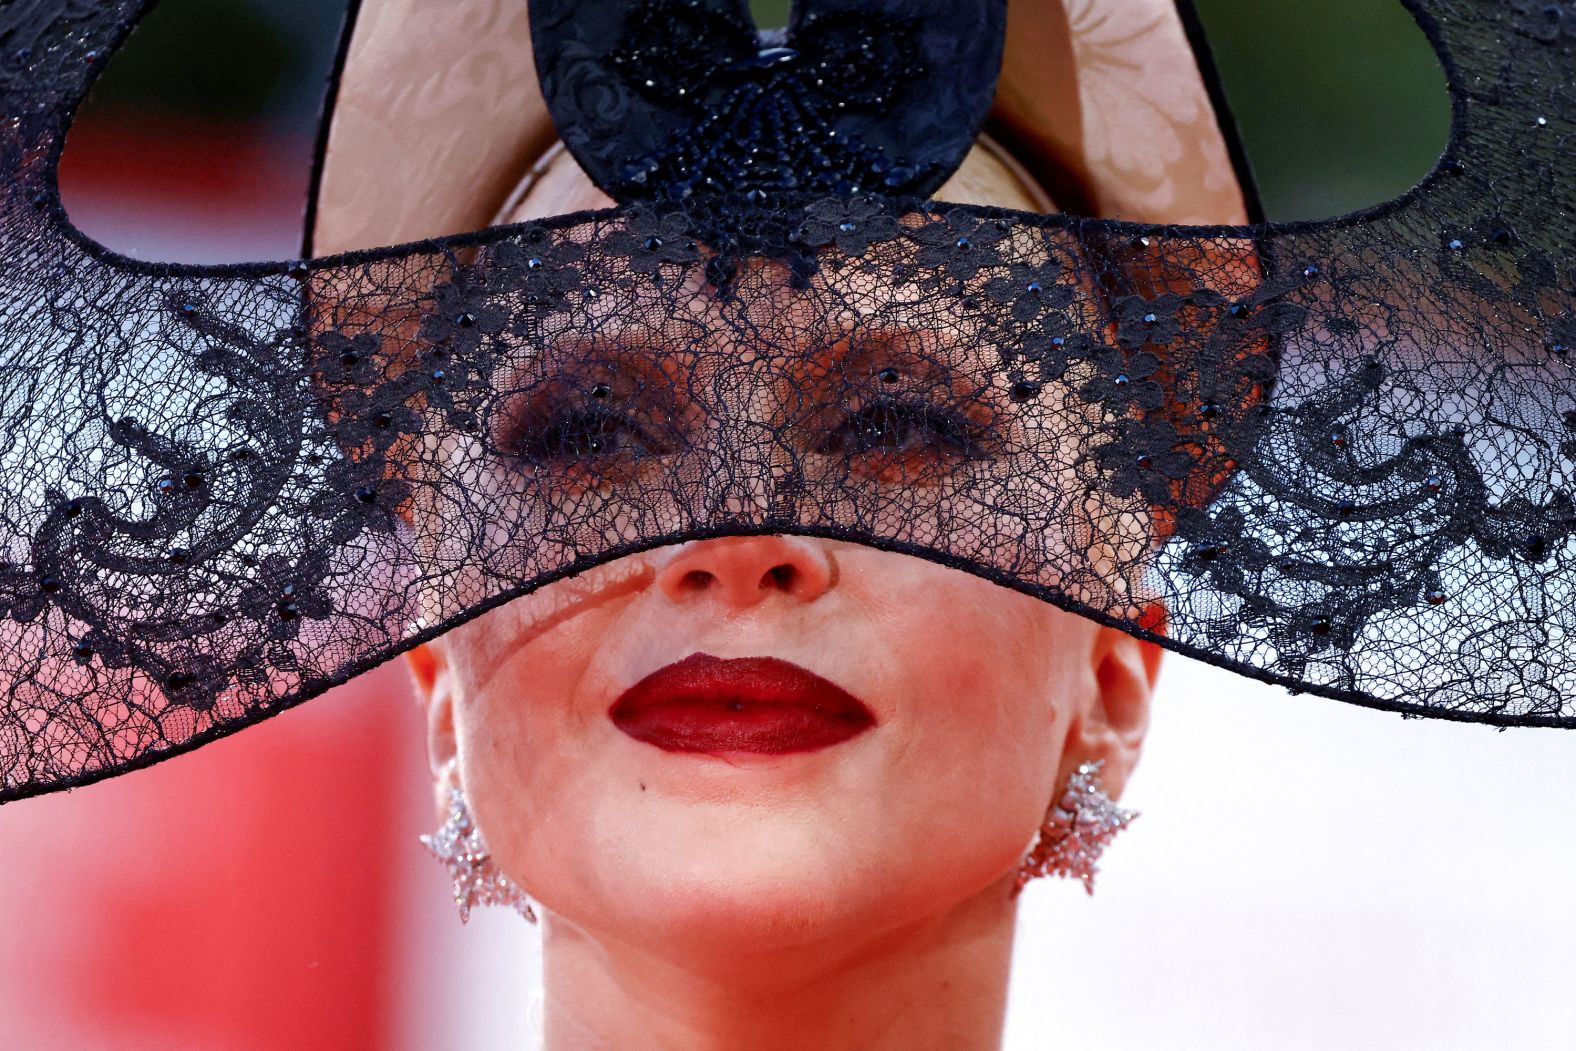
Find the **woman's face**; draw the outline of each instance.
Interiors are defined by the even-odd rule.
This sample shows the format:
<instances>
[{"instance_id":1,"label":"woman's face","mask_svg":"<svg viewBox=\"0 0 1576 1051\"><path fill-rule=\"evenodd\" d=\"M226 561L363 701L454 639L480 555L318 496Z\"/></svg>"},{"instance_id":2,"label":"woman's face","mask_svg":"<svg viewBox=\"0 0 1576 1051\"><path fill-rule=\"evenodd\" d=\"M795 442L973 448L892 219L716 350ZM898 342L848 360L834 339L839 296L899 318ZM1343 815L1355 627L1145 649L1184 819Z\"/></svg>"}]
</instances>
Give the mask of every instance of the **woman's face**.
<instances>
[{"instance_id":1,"label":"woman's face","mask_svg":"<svg viewBox=\"0 0 1576 1051\"><path fill-rule=\"evenodd\" d=\"M792 535L708 539L631 555L541 589L445 634L411 658L428 710L430 756L441 791L459 783L499 866L557 919L599 936L671 952L787 949L859 932L873 939L988 891L1004 898L1059 783L1082 760L1105 759L1105 786L1116 795L1138 754L1159 654L1153 647L1027 596L928 561L847 542ZM511 220L598 205L597 191L575 170L551 172ZM973 155L963 171L971 198L1033 208L1012 174Z\"/></svg>"}]
</instances>

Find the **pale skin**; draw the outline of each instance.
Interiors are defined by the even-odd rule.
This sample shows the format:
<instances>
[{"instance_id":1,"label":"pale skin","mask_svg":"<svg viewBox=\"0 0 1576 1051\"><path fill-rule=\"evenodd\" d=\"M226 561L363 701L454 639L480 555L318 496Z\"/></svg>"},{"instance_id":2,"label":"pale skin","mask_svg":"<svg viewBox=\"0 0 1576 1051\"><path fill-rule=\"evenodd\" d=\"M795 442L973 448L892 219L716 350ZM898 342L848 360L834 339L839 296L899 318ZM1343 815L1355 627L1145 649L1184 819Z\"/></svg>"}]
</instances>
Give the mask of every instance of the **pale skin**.
<instances>
[{"instance_id":1,"label":"pale skin","mask_svg":"<svg viewBox=\"0 0 1576 1051\"><path fill-rule=\"evenodd\" d=\"M703 540L631 556L541 589L416 649L409 660L427 716L429 758L439 800L460 785L501 869L531 895L542 921L546 994L546 1050L983 1051L999 1049L1017 904L1012 889L1018 868L1059 786L1082 761L1102 759L1105 789L1118 798L1138 758L1160 660L1157 647L955 569L846 542L790 535ZM805 667L857 695L877 717L874 729L817 752L726 757L665 751L622 734L606 715L615 697L649 672L698 651L721 657L774 656ZM976 150L941 197L1045 211L1044 198L1007 167ZM607 202L566 157L507 216L559 214Z\"/></svg>"}]
</instances>

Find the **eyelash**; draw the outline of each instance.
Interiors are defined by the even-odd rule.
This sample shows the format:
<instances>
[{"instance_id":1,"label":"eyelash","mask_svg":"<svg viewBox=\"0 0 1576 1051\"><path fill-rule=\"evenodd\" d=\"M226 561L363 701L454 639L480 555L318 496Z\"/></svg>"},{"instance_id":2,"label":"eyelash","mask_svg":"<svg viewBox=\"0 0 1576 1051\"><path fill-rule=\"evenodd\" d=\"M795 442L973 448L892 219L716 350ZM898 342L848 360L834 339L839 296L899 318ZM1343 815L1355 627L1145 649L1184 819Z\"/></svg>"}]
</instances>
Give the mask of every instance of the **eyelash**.
<instances>
[{"instance_id":1,"label":"eyelash","mask_svg":"<svg viewBox=\"0 0 1576 1051\"><path fill-rule=\"evenodd\" d=\"M849 411L841 425L832 428L816 448L816 452L831 455L854 456L879 451L898 453L915 453L923 449L955 455L965 455L973 452L980 442L979 427L964 415L918 400L881 397L856 410ZM917 431L922 431L918 444L913 440Z\"/></svg>"},{"instance_id":2,"label":"eyelash","mask_svg":"<svg viewBox=\"0 0 1576 1051\"><path fill-rule=\"evenodd\" d=\"M662 455L673 450L627 415L598 407L577 407L551 415L539 426L521 426L506 444L507 451L529 463L544 465L555 464L571 464L604 457Z\"/></svg>"},{"instance_id":3,"label":"eyelash","mask_svg":"<svg viewBox=\"0 0 1576 1051\"><path fill-rule=\"evenodd\" d=\"M982 444L981 428L966 416L917 399L877 397L858 409L846 410L840 423L829 428L811 452L848 458L882 452L899 455L936 454L966 457ZM540 466L571 465L618 457L637 458L666 455L675 449L626 414L598 406L580 406L549 414L539 425L527 419L502 443L505 452L529 464Z\"/></svg>"}]
</instances>

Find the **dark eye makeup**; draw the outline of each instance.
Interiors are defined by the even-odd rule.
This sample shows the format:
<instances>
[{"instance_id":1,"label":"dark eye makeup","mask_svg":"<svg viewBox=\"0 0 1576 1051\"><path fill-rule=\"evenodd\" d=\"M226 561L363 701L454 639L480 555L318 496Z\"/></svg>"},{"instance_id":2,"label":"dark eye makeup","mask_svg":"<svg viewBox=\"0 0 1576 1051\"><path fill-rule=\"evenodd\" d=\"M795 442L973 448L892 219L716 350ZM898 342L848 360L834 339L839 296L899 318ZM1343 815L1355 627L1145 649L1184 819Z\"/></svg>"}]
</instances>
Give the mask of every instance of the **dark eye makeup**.
<instances>
[{"instance_id":1,"label":"dark eye makeup","mask_svg":"<svg viewBox=\"0 0 1576 1051\"><path fill-rule=\"evenodd\" d=\"M798 394L767 413L774 416L804 454L838 460L855 470L930 469L989 454L996 423L978 418L978 391L960 393L956 388L966 380L936 360L884 353L879 360L841 361L831 369L789 385ZM590 474L610 481L630 475L643 462L681 453L701 431L699 406L684 407L683 386L642 360L639 365L623 359L598 363L579 362L561 375L540 379L514 396L502 396L492 432L495 451L501 458L531 473ZM817 408L808 416L799 416L790 405L804 397Z\"/></svg>"},{"instance_id":2,"label":"dark eye makeup","mask_svg":"<svg viewBox=\"0 0 1576 1051\"><path fill-rule=\"evenodd\" d=\"M967 364L971 354L942 332L873 326L862 333L845 337L822 352L819 372L807 384L805 432L814 438L806 444L810 451L844 461L853 470L916 480L923 473L991 454L1000 422L991 409L990 383Z\"/></svg>"},{"instance_id":3,"label":"dark eye makeup","mask_svg":"<svg viewBox=\"0 0 1576 1051\"><path fill-rule=\"evenodd\" d=\"M608 404L581 396L545 395L516 410L497 438L498 453L532 469L600 468L674 454L682 447L682 436L670 425L667 414L631 405ZM871 457L921 461L955 460L979 455L986 445L986 428L962 412L917 396L878 395L838 409L838 418L822 422L806 445L807 453L852 461Z\"/></svg>"},{"instance_id":4,"label":"dark eye makeup","mask_svg":"<svg viewBox=\"0 0 1576 1051\"><path fill-rule=\"evenodd\" d=\"M846 410L844 419L827 430L812 449L819 454L851 457L872 453L907 455L934 454L959 457L974 454L982 444L981 427L963 413L916 397L874 397L859 407Z\"/></svg>"},{"instance_id":5,"label":"dark eye makeup","mask_svg":"<svg viewBox=\"0 0 1576 1051\"><path fill-rule=\"evenodd\" d=\"M558 407L546 416L527 420L510 432L510 438L502 449L504 453L534 465L572 464L601 457L635 457L667 455L674 451L673 444L642 424L632 414L594 405Z\"/></svg>"}]
</instances>

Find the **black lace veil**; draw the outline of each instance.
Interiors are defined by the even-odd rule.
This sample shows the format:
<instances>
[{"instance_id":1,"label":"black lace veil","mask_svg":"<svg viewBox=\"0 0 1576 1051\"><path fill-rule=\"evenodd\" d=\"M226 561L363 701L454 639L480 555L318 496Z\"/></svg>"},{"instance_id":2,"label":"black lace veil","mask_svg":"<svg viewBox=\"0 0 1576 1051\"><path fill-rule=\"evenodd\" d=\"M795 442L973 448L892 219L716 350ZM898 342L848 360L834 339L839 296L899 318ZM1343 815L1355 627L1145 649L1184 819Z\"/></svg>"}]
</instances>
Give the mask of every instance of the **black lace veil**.
<instances>
[{"instance_id":1,"label":"black lace veil","mask_svg":"<svg viewBox=\"0 0 1576 1051\"><path fill-rule=\"evenodd\" d=\"M0 796L3 801L84 783L156 761L277 713L532 588L628 553L696 537L781 531L843 538L955 566L1251 677L1405 714L1513 725L1576 727L1576 254L1576 6L1535 0L1408 0L1447 70L1455 117L1448 152L1420 185L1384 206L1328 221L1233 228L1157 227L926 201L971 143L994 86L1001 45L1001 2L804 0L784 34L762 39L733 0L533 0L532 19L544 89L564 139L619 207L328 259L221 267L154 265L117 256L77 232L62 209L54 175L66 128L94 73L148 5L140 0L14 0L0 7ZM614 97L624 134L576 101Z\"/></svg>"}]
</instances>

